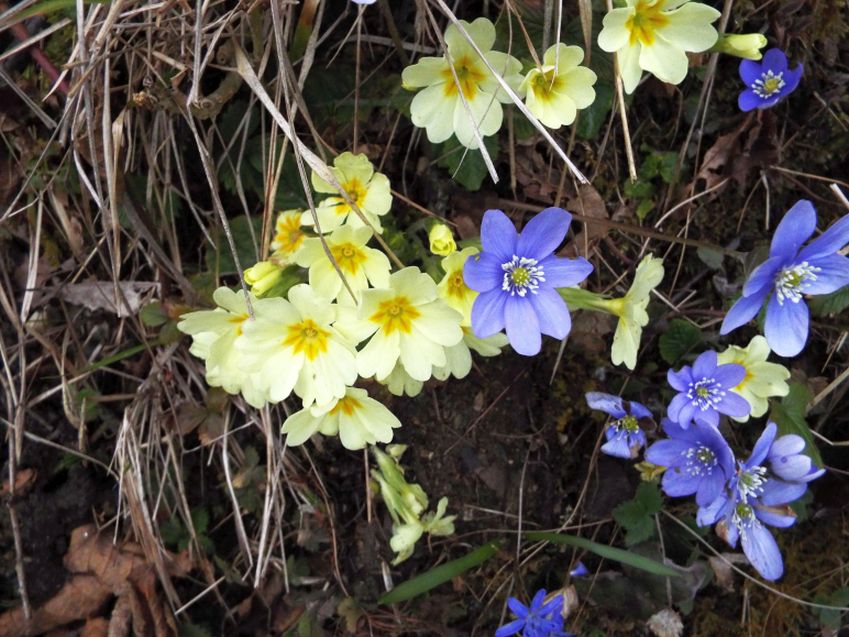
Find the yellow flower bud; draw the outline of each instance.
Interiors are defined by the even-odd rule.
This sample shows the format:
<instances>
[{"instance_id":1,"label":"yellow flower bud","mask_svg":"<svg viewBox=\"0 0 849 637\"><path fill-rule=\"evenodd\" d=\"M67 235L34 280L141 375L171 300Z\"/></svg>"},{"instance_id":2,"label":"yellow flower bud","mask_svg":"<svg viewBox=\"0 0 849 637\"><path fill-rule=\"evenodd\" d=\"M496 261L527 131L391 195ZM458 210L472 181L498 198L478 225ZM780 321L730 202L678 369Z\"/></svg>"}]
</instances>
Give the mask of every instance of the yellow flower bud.
<instances>
[{"instance_id":1,"label":"yellow flower bud","mask_svg":"<svg viewBox=\"0 0 849 637\"><path fill-rule=\"evenodd\" d=\"M456 251L456 244L451 231L445 224L437 223L431 229L429 233L429 240L431 253L442 256L447 256Z\"/></svg>"},{"instance_id":2,"label":"yellow flower bud","mask_svg":"<svg viewBox=\"0 0 849 637\"><path fill-rule=\"evenodd\" d=\"M268 292L281 278L282 270L280 267L271 261L262 261L249 268L244 271L244 277L247 284L251 286L251 292L257 296L261 296Z\"/></svg>"},{"instance_id":3,"label":"yellow flower bud","mask_svg":"<svg viewBox=\"0 0 849 637\"><path fill-rule=\"evenodd\" d=\"M757 33L750 34L730 34L722 36L713 47L712 51L724 53L738 57L751 60L760 60L762 57L761 49L767 45L767 39L763 34Z\"/></svg>"}]
</instances>

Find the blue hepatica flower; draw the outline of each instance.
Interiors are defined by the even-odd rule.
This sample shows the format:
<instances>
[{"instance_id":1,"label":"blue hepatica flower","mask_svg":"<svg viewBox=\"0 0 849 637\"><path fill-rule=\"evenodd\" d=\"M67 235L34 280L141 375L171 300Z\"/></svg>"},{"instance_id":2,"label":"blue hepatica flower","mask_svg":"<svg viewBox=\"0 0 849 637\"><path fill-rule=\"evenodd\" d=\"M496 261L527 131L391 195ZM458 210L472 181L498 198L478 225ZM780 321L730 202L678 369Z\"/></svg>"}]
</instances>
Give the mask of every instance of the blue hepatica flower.
<instances>
[{"instance_id":1,"label":"blue hepatica flower","mask_svg":"<svg viewBox=\"0 0 849 637\"><path fill-rule=\"evenodd\" d=\"M774 48L765 53L761 62L749 60L742 60L739 67L739 74L747 88L738 96L738 105L743 112L755 109L765 109L773 106L797 88L803 72L803 65L799 64L792 70L788 68L788 59L780 49Z\"/></svg>"},{"instance_id":2,"label":"blue hepatica flower","mask_svg":"<svg viewBox=\"0 0 849 637\"><path fill-rule=\"evenodd\" d=\"M807 488L807 482L792 482L779 479L771 475L765 464L776 437L777 429L775 423L769 422L746 461L740 462L735 476L729 481L728 488L711 504L699 510L699 524L703 526L717 522L717 532L730 546L735 547L739 538L746 558L764 578L771 581L779 578L783 573L783 561L776 540L766 525L782 528L792 526L796 520L795 515L787 505L802 496Z\"/></svg>"},{"instance_id":3,"label":"blue hepatica flower","mask_svg":"<svg viewBox=\"0 0 849 637\"><path fill-rule=\"evenodd\" d=\"M518 600L512 597L508 598L508 607L517 618L501 627L495 632L495 637L506 637L519 634L523 637L568 637L572 634L563 631L563 594L557 594L550 602L545 603L546 589L540 589L535 595L528 608Z\"/></svg>"},{"instance_id":4,"label":"blue hepatica flower","mask_svg":"<svg viewBox=\"0 0 849 637\"><path fill-rule=\"evenodd\" d=\"M588 406L593 409L602 411L616 419L606 428L605 435L607 442L601 446L601 451L609 455L627 459L636 458L640 450L646 443L646 436L639 423L640 420L652 418L652 414L646 407L639 403L631 401L627 403L617 396L598 392L588 392L585 396Z\"/></svg>"},{"instance_id":5,"label":"blue hepatica flower","mask_svg":"<svg viewBox=\"0 0 849 637\"><path fill-rule=\"evenodd\" d=\"M843 217L806 246L801 246L814 232L816 225L816 212L810 201L800 200L787 213L777 227L773 237L768 258L751 273L743 288L743 295L730 309L723 322L720 333L725 335L753 318L768 299L764 332L771 350L782 356L791 357L801 352L807 340L809 328L809 311L802 295L819 295L833 292L849 283L849 258L837 253L849 242L849 215Z\"/></svg>"},{"instance_id":6,"label":"blue hepatica flower","mask_svg":"<svg viewBox=\"0 0 849 637\"><path fill-rule=\"evenodd\" d=\"M743 381L747 370L740 364L728 364L718 365L716 352L708 351L701 354L695 361L692 367L685 366L677 372L670 369L667 375L669 384L679 392L672 400L667 410L669 418L686 428L693 422L718 427L720 413L735 417L747 416L750 412L751 406L745 399L730 390Z\"/></svg>"},{"instance_id":7,"label":"blue hepatica flower","mask_svg":"<svg viewBox=\"0 0 849 637\"><path fill-rule=\"evenodd\" d=\"M544 210L527 223L521 234L517 234L514 225L501 210L487 210L484 216L481 229L482 253L468 259L464 267L464 279L469 288L480 293L472 307L472 326L476 337L485 338L506 329L508 339L515 350L522 355L535 355L541 350L541 333L563 340L571 329L571 320L567 305L555 289L577 285L589 275L594 267L584 258L572 260L554 256L553 252L564 239L571 221L571 214L562 209L552 207Z\"/></svg>"},{"instance_id":8,"label":"blue hepatica flower","mask_svg":"<svg viewBox=\"0 0 849 637\"><path fill-rule=\"evenodd\" d=\"M811 458L803 452L806 444L803 438L794 434L789 434L776 438L769 450L767 458L771 470L777 477L785 481L806 483L818 478L825 473L825 469L821 469L815 466Z\"/></svg>"},{"instance_id":9,"label":"blue hepatica flower","mask_svg":"<svg viewBox=\"0 0 849 637\"><path fill-rule=\"evenodd\" d=\"M735 471L735 460L731 448L718 430L714 427L703 425L686 428L668 419L663 419L662 426L668 438L656 442L646 449L645 459L653 464L666 467L661 483L664 492L671 497L680 497L695 494L698 506L707 506L718 498Z\"/></svg>"}]
</instances>

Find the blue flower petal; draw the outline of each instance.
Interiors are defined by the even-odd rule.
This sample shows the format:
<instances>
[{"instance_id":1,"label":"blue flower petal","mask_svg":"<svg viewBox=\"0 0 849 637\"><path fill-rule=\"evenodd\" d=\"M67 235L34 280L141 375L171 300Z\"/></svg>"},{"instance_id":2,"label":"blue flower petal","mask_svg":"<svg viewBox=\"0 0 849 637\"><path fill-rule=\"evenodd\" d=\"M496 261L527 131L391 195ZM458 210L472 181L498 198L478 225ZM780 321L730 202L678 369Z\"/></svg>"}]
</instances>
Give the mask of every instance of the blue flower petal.
<instances>
[{"instance_id":1,"label":"blue flower petal","mask_svg":"<svg viewBox=\"0 0 849 637\"><path fill-rule=\"evenodd\" d=\"M691 368L685 365L682 369L676 372L671 369L667 371L667 381L674 389L680 392L688 391L690 385L693 381Z\"/></svg>"},{"instance_id":2,"label":"blue flower petal","mask_svg":"<svg viewBox=\"0 0 849 637\"><path fill-rule=\"evenodd\" d=\"M600 392L586 392L585 397L588 406L593 409L602 411L618 419L623 417L627 414L624 408L622 399L618 396Z\"/></svg>"},{"instance_id":3,"label":"blue flower petal","mask_svg":"<svg viewBox=\"0 0 849 637\"><path fill-rule=\"evenodd\" d=\"M779 579L783 573L783 561L776 541L772 534L766 527L759 523L755 523L742 534L742 548L749 561L762 577L770 582Z\"/></svg>"},{"instance_id":4,"label":"blue flower petal","mask_svg":"<svg viewBox=\"0 0 849 637\"><path fill-rule=\"evenodd\" d=\"M513 349L519 354L530 356L538 354L541 348L541 332L537 315L528 299L516 296L506 297L504 316L507 336Z\"/></svg>"},{"instance_id":5,"label":"blue flower petal","mask_svg":"<svg viewBox=\"0 0 849 637\"><path fill-rule=\"evenodd\" d=\"M632 456L631 450L625 437L626 436L620 436L607 442L599 448L604 453L608 455L625 459L630 459Z\"/></svg>"},{"instance_id":6,"label":"blue flower petal","mask_svg":"<svg viewBox=\"0 0 849 637\"><path fill-rule=\"evenodd\" d=\"M821 269L816 274L816 280L811 281L802 289L803 293L812 295L829 294L849 284L849 257L838 254L813 259L810 265Z\"/></svg>"},{"instance_id":7,"label":"blue flower petal","mask_svg":"<svg viewBox=\"0 0 849 637\"><path fill-rule=\"evenodd\" d=\"M748 297L742 297L731 307L722 323L720 334L724 335L747 323L757 315L772 288L766 287L756 294Z\"/></svg>"},{"instance_id":8,"label":"blue flower petal","mask_svg":"<svg viewBox=\"0 0 849 637\"><path fill-rule=\"evenodd\" d=\"M743 59L740 63L738 71L741 79L747 87L751 87L757 80L761 78L762 71L761 64L755 61Z\"/></svg>"},{"instance_id":9,"label":"blue flower petal","mask_svg":"<svg viewBox=\"0 0 849 637\"><path fill-rule=\"evenodd\" d=\"M544 599L547 593L546 589L539 589L533 598L529 607L531 611L537 611L541 609L543 605Z\"/></svg>"},{"instance_id":10,"label":"blue flower petal","mask_svg":"<svg viewBox=\"0 0 849 637\"><path fill-rule=\"evenodd\" d=\"M630 401L630 413L638 419L653 418L653 416L650 410L640 403L634 401Z\"/></svg>"},{"instance_id":11,"label":"blue flower petal","mask_svg":"<svg viewBox=\"0 0 849 637\"><path fill-rule=\"evenodd\" d=\"M521 257L532 258L540 261L553 253L565 237L571 222L571 214L561 208L549 207L537 214L525 225L518 239L516 253Z\"/></svg>"},{"instance_id":12,"label":"blue flower petal","mask_svg":"<svg viewBox=\"0 0 849 637\"><path fill-rule=\"evenodd\" d=\"M678 413L678 422L683 428L687 429L695 418L702 414L691 400L687 399L685 403ZM706 413L716 413L711 411Z\"/></svg>"},{"instance_id":13,"label":"blue flower petal","mask_svg":"<svg viewBox=\"0 0 849 637\"><path fill-rule=\"evenodd\" d=\"M508 597L507 604L511 611L517 618L521 619L525 619L527 616L529 611L527 607L523 604L516 598L512 597Z\"/></svg>"},{"instance_id":14,"label":"blue flower petal","mask_svg":"<svg viewBox=\"0 0 849 637\"><path fill-rule=\"evenodd\" d=\"M509 637L516 634L523 629L526 623L524 619L517 619L497 629L495 633L495 637Z\"/></svg>"},{"instance_id":15,"label":"blue flower petal","mask_svg":"<svg viewBox=\"0 0 849 637\"><path fill-rule=\"evenodd\" d=\"M667 409L668 416L673 422L681 423L681 413L688 404L689 406L692 402L684 393L680 393L674 396Z\"/></svg>"},{"instance_id":16,"label":"blue flower petal","mask_svg":"<svg viewBox=\"0 0 849 637\"><path fill-rule=\"evenodd\" d=\"M704 352L695 359L692 368L692 376L694 380L698 381L704 378L712 377L717 367L717 352L709 350Z\"/></svg>"},{"instance_id":17,"label":"blue flower petal","mask_svg":"<svg viewBox=\"0 0 849 637\"><path fill-rule=\"evenodd\" d=\"M732 392L727 392L720 403L716 407L719 412L732 417L740 418L749 415L751 411L751 405L746 399ZM718 417L717 422L716 427L718 424Z\"/></svg>"},{"instance_id":18,"label":"blue flower petal","mask_svg":"<svg viewBox=\"0 0 849 637\"><path fill-rule=\"evenodd\" d=\"M517 234L514 224L501 210L494 209L485 211L481 227L481 240L484 253L489 252L502 263L510 260L516 253Z\"/></svg>"},{"instance_id":19,"label":"blue flower petal","mask_svg":"<svg viewBox=\"0 0 849 637\"><path fill-rule=\"evenodd\" d=\"M770 448L777 434L777 424L771 421L767 425L755 444L746 465L748 467L752 467L757 465L761 465L766 458Z\"/></svg>"},{"instance_id":20,"label":"blue flower petal","mask_svg":"<svg viewBox=\"0 0 849 637\"><path fill-rule=\"evenodd\" d=\"M694 407L694 411L692 418L697 424L715 427L719 427L719 412L715 409L708 409L704 411L698 410Z\"/></svg>"},{"instance_id":21,"label":"blue flower petal","mask_svg":"<svg viewBox=\"0 0 849 637\"><path fill-rule=\"evenodd\" d=\"M717 366L716 370L710 376L725 389L733 388L743 381L746 375L746 368L741 365L733 363L729 363Z\"/></svg>"},{"instance_id":22,"label":"blue flower petal","mask_svg":"<svg viewBox=\"0 0 849 637\"><path fill-rule=\"evenodd\" d=\"M797 202L788 210L777 227L773 236L770 249L770 257L783 257L792 260L798 252L800 247L813 233L816 227L816 212L811 202L803 199Z\"/></svg>"},{"instance_id":23,"label":"blue flower petal","mask_svg":"<svg viewBox=\"0 0 849 637\"><path fill-rule=\"evenodd\" d=\"M788 504L802 497L807 489L807 483L802 483L786 482L782 480L770 479L763 486L763 493L758 498L761 503L768 506L776 506Z\"/></svg>"},{"instance_id":24,"label":"blue flower petal","mask_svg":"<svg viewBox=\"0 0 849 637\"><path fill-rule=\"evenodd\" d=\"M788 66L788 59L784 52L777 48L771 48L764 55L761 62L761 67L762 71L772 70L775 74L786 72Z\"/></svg>"},{"instance_id":25,"label":"blue flower petal","mask_svg":"<svg viewBox=\"0 0 849 637\"><path fill-rule=\"evenodd\" d=\"M726 481L724 475L719 471L713 471L702 478L696 493L696 503L701 507L705 507L714 502L721 493Z\"/></svg>"},{"instance_id":26,"label":"blue flower petal","mask_svg":"<svg viewBox=\"0 0 849 637\"><path fill-rule=\"evenodd\" d=\"M796 252L795 250L789 255L777 255L769 258L754 269L745 283L742 292L744 296L751 296L757 294L765 288L773 288L776 276L782 265L795 257Z\"/></svg>"},{"instance_id":27,"label":"blue flower petal","mask_svg":"<svg viewBox=\"0 0 849 637\"><path fill-rule=\"evenodd\" d=\"M526 296L537 315L540 331L544 334L560 339L566 338L571 330L571 319L567 305L561 296L553 289L540 289L537 294L530 294Z\"/></svg>"},{"instance_id":28,"label":"blue flower petal","mask_svg":"<svg viewBox=\"0 0 849 637\"><path fill-rule=\"evenodd\" d=\"M799 63L793 70L788 69L784 75L785 85L782 91L782 95L787 95L793 92L798 86L802 77L804 69L803 64Z\"/></svg>"},{"instance_id":29,"label":"blue flower petal","mask_svg":"<svg viewBox=\"0 0 849 637\"><path fill-rule=\"evenodd\" d=\"M813 462L809 456L799 453L791 455L783 456L775 458L771 458L771 467L774 474L783 480L799 482L807 482L814 478L808 477L821 472L817 471L813 471Z\"/></svg>"},{"instance_id":30,"label":"blue flower petal","mask_svg":"<svg viewBox=\"0 0 849 637\"><path fill-rule=\"evenodd\" d=\"M593 270L593 265L583 258L571 259L564 258L551 255L543 259L540 264L543 268L545 279L545 284L547 287L558 288L568 287L577 285L586 279Z\"/></svg>"},{"instance_id":31,"label":"blue flower petal","mask_svg":"<svg viewBox=\"0 0 849 637\"><path fill-rule=\"evenodd\" d=\"M765 106L764 100L758 96L750 89L746 89L739 94L738 99L738 108L745 113L759 108L764 108Z\"/></svg>"},{"instance_id":32,"label":"blue flower petal","mask_svg":"<svg viewBox=\"0 0 849 637\"><path fill-rule=\"evenodd\" d=\"M833 254L840 250L849 243L849 215L846 215L834 223L822 234L805 247L799 254L796 262L806 261L811 262L816 260Z\"/></svg>"},{"instance_id":33,"label":"blue flower petal","mask_svg":"<svg viewBox=\"0 0 849 637\"><path fill-rule=\"evenodd\" d=\"M505 308L508 295L504 294L502 290L496 289L480 294L474 301L471 316L473 331L478 338L486 338L503 330L505 326Z\"/></svg>"},{"instance_id":34,"label":"blue flower petal","mask_svg":"<svg viewBox=\"0 0 849 637\"><path fill-rule=\"evenodd\" d=\"M699 508L697 515L697 525L704 527L715 523L720 519L725 517L729 510L733 505L733 501L729 499L726 495L720 494L714 501L707 505ZM731 538L725 538L732 547L736 544L736 535L731 542Z\"/></svg>"},{"instance_id":35,"label":"blue flower petal","mask_svg":"<svg viewBox=\"0 0 849 637\"><path fill-rule=\"evenodd\" d=\"M786 507L778 508L766 506L756 506L753 507L756 517L765 524L778 528L787 528L793 526L797 521L796 514Z\"/></svg>"},{"instance_id":36,"label":"blue flower petal","mask_svg":"<svg viewBox=\"0 0 849 637\"><path fill-rule=\"evenodd\" d=\"M671 497L681 497L691 495L696 493L702 480L701 477L691 475L677 468L672 468L664 472L661 483L664 493Z\"/></svg>"},{"instance_id":37,"label":"blue flower petal","mask_svg":"<svg viewBox=\"0 0 849 637\"><path fill-rule=\"evenodd\" d=\"M663 439L654 443L646 450L645 455L646 460L651 463L659 466L672 467L682 460L683 455L693 446L685 441L673 439Z\"/></svg>"},{"instance_id":38,"label":"blue flower petal","mask_svg":"<svg viewBox=\"0 0 849 637\"><path fill-rule=\"evenodd\" d=\"M764 333L770 347L776 354L786 357L793 357L800 353L804 347L808 336L809 322L809 311L803 300L796 303L786 299L783 304L779 303L777 296L773 295L767 307Z\"/></svg>"},{"instance_id":39,"label":"blue flower petal","mask_svg":"<svg viewBox=\"0 0 849 637\"><path fill-rule=\"evenodd\" d=\"M484 253L469 257L464 264L463 273L463 277L464 281L469 288L478 292L486 292L497 288L500 289L504 279L504 271L501 266L501 262L492 254Z\"/></svg>"}]
</instances>

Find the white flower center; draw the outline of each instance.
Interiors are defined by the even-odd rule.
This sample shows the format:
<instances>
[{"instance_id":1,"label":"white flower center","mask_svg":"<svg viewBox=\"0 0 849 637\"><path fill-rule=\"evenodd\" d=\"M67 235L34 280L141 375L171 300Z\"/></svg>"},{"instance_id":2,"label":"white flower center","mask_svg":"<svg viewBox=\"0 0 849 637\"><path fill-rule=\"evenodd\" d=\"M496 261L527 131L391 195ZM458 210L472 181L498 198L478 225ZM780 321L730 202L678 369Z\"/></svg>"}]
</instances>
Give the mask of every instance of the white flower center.
<instances>
[{"instance_id":1,"label":"white flower center","mask_svg":"<svg viewBox=\"0 0 849 637\"><path fill-rule=\"evenodd\" d=\"M783 72L775 73L771 70L762 73L760 78L755 81L751 86L752 91L759 97L763 99L767 99L773 96L777 93L785 86L785 82L783 78Z\"/></svg>"},{"instance_id":2,"label":"white flower center","mask_svg":"<svg viewBox=\"0 0 849 637\"><path fill-rule=\"evenodd\" d=\"M715 409L716 405L721 402L726 393L722 388L721 383L716 382L714 378L703 378L697 382L691 383L687 392L687 397L703 412L709 409Z\"/></svg>"},{"instance_id":3,"label":"white flower center","mask_svg":"<svg viewBox=\"0 0 849 637\"><path fill-rule=\"evenodd\" d=\"M684 467L687 473L691 476L701 476L710 475L718 463L714 451L703 445L697 448L692 447L684 453L686 459Z\"/></svg>"},{"instance_id":4,"label":"white flower center","mask_svg":"<svg viewBox=\"0 0 849 637\"><path fill-rule=\"evenodd\" d=\"M739 531L741 538L745 539L746 535L751 528L760 524L756 518L752 506L744 502L741 502L736 505L731 518L732 523L736 526Z\"/></svg>"},{"instance_id":5,"label":"white flower center","mask_svg":"<svg viewBox=\"0 0 849 637\"><path fill-rule=\"evenodd\" d=\"M540 283L545 281L543 266L539 265L537 260L513 255L512 259L501 266L504 273L502 290L509 292L511 296L518 295L523 298L529 292L536 294Z\"/></svg>"},{"instance_id":6,"label":"white flower center","mask_svg":"<svg viewBox=\"0 0 849 637\"><path fill-rule=\"evenodd\" d=\"M743 502L747 503L749 497L757 497L763 493L763 485L766 481L766 468L762 466L755 466L748 470L741 473L738 480L738 491Z\"/></svg>"},{"instance_id":7,"label":"white flower center","mask_svg":"<svg viewBox=\"0 0 849 637\"><path fill-rule=\"evenodd\" d=\"M618 432L625 432L628 434L634 434L639 432L640 428L638 423L638 419L634 416L629 414L613 422L612 425L616 430Z\"/></svg>"},{"instance_id":8,"label":"white flower center","mask_svg":"<svg viewBox=\"0 0 849 637\"><path fill-rule=\"evenodd\" d=\"M778 301L781 306L787 298L794 303L798 303L802 296L802 291L809 286L811 282L817 279L816 273L820 272L821 268L810 265L806 260L801 263L781 270L776 277L775 282L775 288Z\"/></svg>"}]
</instances>

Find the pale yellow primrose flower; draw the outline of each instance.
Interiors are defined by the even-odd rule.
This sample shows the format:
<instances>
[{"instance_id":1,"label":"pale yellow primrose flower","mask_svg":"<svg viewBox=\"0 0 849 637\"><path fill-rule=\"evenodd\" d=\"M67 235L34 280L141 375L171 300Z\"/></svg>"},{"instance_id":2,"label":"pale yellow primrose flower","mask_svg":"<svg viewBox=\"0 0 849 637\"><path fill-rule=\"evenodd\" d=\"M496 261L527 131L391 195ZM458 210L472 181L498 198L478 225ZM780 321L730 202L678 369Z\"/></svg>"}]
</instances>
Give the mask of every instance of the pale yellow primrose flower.
<instances>
[{"instance_id":1,"label":"pale yellow primrose flower","mask_svg":"<svg viewBox=\"0 0 849 637\"><path fill-rule=\"evenodd\" d=\"M304 213L300 210L286 210L279 213L275 225L275 233L270 245L273 254L274 260L282 266L288 265L294 262L295 256L307 235L302 230Z\"/></svg>"},{"instance_id":2,"label":"pale yellow primrose flower","mask_svg":"<svg viewBox=\"0 0 849 637\"><path fill-rule=\"evenodd\" d=\"M331 325L336 320L336 307L305 284L299 284L289 289L288 300L277 298L265 299L263 306L255 305L255 320L243 323L243 332L236 345L244 354L244 364L253 369L257 369L260 386L266 390L271 401L278 402L288 397L293 391L302 398L305 406L314 404L326 405L345 396L346 389L357 380L354 346Z\"/></svg>"},{"instance_id":3,"label":"pale yellow primrose flower","mask_svg":"<svg viewBox=\"0 0 849 637\"><path fill-rule=\"evenodd\" d=\"M764 415L768 409L768 398L772 396L786 396L789 392L789 386L786 381L790 378L790 372L780 364L767 362L771 350L765 337L756 334L746 348L732 346L718 354L717 360L719 365L732 363L742 365L746 371L744 379L732 390L750 403L751 409L750 415L756 418ZM747 422L749 415L733 419L738 422Z\"/></svg>"},{"instance_id":4,"label":"pale yellow primrose flower","mask_svg":"<svg viewBox=\"0 0 849 637\"><path fill-rule=\"evenodd\" d=\"M664 275L663 261L650 254L645 256L637 267L632 285L624 297L620 299L613 299L619 319L614 336L611 352L611 361L616 365L624 363L627 368L634 370L643 328L648 324L649 318L646 309L649 303L651 291L659 285Z\"/></svg>"},{"instance_id":5,"label":"pale yellow primrose flower","mask_svg":"<svg viewBox=\"0 0 849 637\"><path fill-rule=\"evenodd\" d=\"M440 57L423 57L414 65L405 68L402 74L402 86L408 90L423 89L414 98L411 105L411 117L414 125L426 128L427 137L433 143L442 143L454 134L462 145L473 150L479 146L474 131L476 127L482 138L497 133L502 124L503 112L501 104L511 102L510 98L470 43L455 25L451 23L444 35L448 55ZM497 34L493 23L485 18L478 18L473 22L459 21L492 68L501 75L510 88L516 91L521 81L521 64L514 56L491 50ZM472 116L471 120L461 97L461 92Z\"/></svg>"},{"instance_id":6,"label":"pale yellow primrose flower","mask_svg":"<svg viewBox=\"0 0 849 637\"><path fill-rule=\"evenodd\" d=\"M711 24L720 16L720 12L704 4L682 0L626 0L627 6L611 10L603 19L603 28L599 35L598 42L601 50L617 53L619 69L625 91L630 94L637 88L643 70L650 72L662 81L677 85L686 77L688 66L687 52L701 52L710 49L718 40L718 33Z\"/></svg>"},{"instance_id":7,"label":"pale yellow primrose flower","mask_svg":"<svg viewBox=\"0 0 849 637\"><path fill-rule=\"evenodd\" d=\"M267 397L261 388L254 370L242 364L242 357L235 344L249 318L245 295L241 291L236 292L226 287L219 287L212 296L218 307L213 310L203 310L183 314L177 326L180 331L192 336L193 342L189 350L192 354L205 361L206 379L210 386L222 388L230 394L242 393L250 404L259 407L265 404ZM268 301L258 299L251 294L250 299L253 308L263 307Z\"/></svg>"},{"instance_id":8,"label":"pale yellow primrose flower","mask_svg":"<svg viewBox=\"0 0 849 637\"><path fill-rule=\"evenodd\" d=\"M445 257L456 251L456 244L451 229L444 224L438 223L433 225L429 232L429 249L434 254Z\"/></svg>"},{"instance_id":9,"label":"pale yellow primrose flower","mask_svg":"<svg viewBox=\"0 0 849 637\"><path fill-rule=\"evenodd\" d=\"M380 382L390 375L397 362L401 363L407 373L416 380L425 381L430 378L434 367L440 367L446 364L445 348L457 344L462 338L461 315L439 299L435 281L415 267L408 267L390 275L387 288L363 290L358 319L365 323L372 334L370 341L357 353L357 370L362 377L374 376Z\"/></svg>"},{"instance_id":10,"label":"pale yellow primrose flower","mask_svg":"<svg viewBox=\"0 0 849 637\"><path fill-rule=\"evenodd\" d=\"M334 160L334 166L329 169L342 188L378 233L383 232L379 217L387 213L391 209L392 198L389 180L384 174L375 172L372 164L364 154L355 155L345 151ZM346 223L356 228L366 225L352 208L333 186L313 171L311 177L313 187L317 192L336 195L323 199L315 209L323 235ZM304 215L302 222L306 225L315 225L310 215Z\"/></svg>"},{"instance_id":11,"label":"pale yellow primrose flower","mask_svg":"<svg viewBox=\"0 0 849 637\"><path fill-rule=\"evenodd\" d=\"M450 376L460 379L465 378L471 370L472 364L471 350L476 351L480 356L491 357L501 354L501 349L510 342L503 331L482 339L474 335L471 327L463 326L463 340L456 345L446 348L446 365L434 369L433 374L434 378L443 381Z\"/></svg>"},{"instance_id":12,"label":"pale yellow primrose flower","mask_svg":"<svg viewBox=\"0 0 849 637\"><path fill-rule=\"evenodd\" d=\"M551 47L545 52L542 68L533 68L528 72L519 88L519 96L524 96L527 107L545 126L554 129L574 123L578 110L589 107L595 99L595 92L593 86L597 80L596 74L587 67L579 66L584 57L584 51L579 46L570 46L560 43Z\"/></svg>"},{"instance_id":13,"label":"pale yellow primrose flower","mask_svg":"<svg viewBox=\"0 0 849 637\"><path fill-rule=\"evenodd\" d=\"M371 229L364 226L356 228L346 225L338 228L324 238L331 253L352 291L356 294L369 287L369 282L374 287L383 287L387 285L391 267L388 258L380 251L366 246L372 235ZM329 299L337 299L341 296L351 298L336 269L326 253L320 238L306 238L297 256L297 264L309 269L309 283L315 291Z\"/></svg>"},{"instance_id":14,"label":"pale yellow primrose flower","mask_svg":"<svg viewBox=\"0 0 849 637\"><path fill-rule=\"evenodd\" d=\"M404 369L401 363L398 361L390 374L380 382L385 385L389 392L396 396L405 396L414 397L420 394L423 387L424 383L411 377Z\"/></svg>"},{"instance_id":15,"label":"pale yellow primrose flower","mask_svg":"<svg viewBox=\"0 0 849 637\"><path fill-rule=\"evenodd\" d=\"M401 427L401 423L383 404L369 397L365 390L349 386L344 397L326 406L305 408L289 416L283 424L281 432L287 435L286 442L288 446L299 446L317 432L327 436L338 435L343 446L350 450L363 449L367 444L390 443L393 437L393 429Z\"/></svg>"},{"instance_id":16,"label":"pale yellow primrose flower","mask_svg":"<svg viewBox=\"0 0 849 637\"><path fill-rule=\"evenodd\" d=\"M764 35L759 33L754 33L750 34L731 34L721 35L716 44L712 47L712 51L728 54L740 58L752 60L761 60L763 56L761 50L767 45L768 41Z\"/></svg>"},{"instance_id":17,"label":"pale yellow primrose flower","mask_svg":"<svg viewBox=\"0 0 849 637\"><path fill-rule=\"evenodd\" d=\"M449 306L462 314L462 326L471 326L471 314L473 303L479 292L470 289L465 283L463 275L464 264L469 257L479 253L477 247L467 247L460 251L450 254L441 261L442 268L446 274L438 285L438 291L440 296Z\"/></svg>"},{"instance_id":18,"label":"pale yellow primrose flower","mask_svg":"<svg viewBox=\"0 0 849 637\"><path fill-rule=\"evenodd\" d=\"M245 282L251 286L251 293L261 297L271 289L281 278L283 269L273 261L261 261L244 271Z\"/></svg>"}]
</instances>

